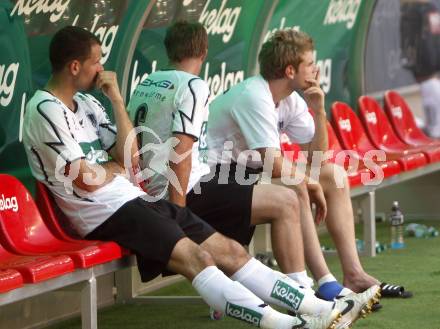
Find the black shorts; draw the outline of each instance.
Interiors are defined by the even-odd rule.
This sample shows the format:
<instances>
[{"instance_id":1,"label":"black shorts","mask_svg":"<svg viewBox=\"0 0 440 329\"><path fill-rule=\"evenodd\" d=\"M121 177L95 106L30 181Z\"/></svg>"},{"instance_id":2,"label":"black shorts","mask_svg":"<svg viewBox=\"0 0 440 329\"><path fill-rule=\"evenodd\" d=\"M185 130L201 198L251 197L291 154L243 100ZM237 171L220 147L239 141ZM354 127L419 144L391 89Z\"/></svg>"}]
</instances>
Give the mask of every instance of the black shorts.
<instances>
[{"instance_id":1,"label":"black shorts","mask_svg":"<svg viewBox=\"0 0 440 329\"><path fill-rule=\"evenodd\" d=\"M139 197L126 203L104 222L85 237L90 240L113 241L135 253L142 281L146 282L161 274L171 274L166 268L175 245L180 239L187 237L199 245L216 232L213 228L191 212L188 208L183 208L166 201L148 202Z\"/></svg>"},{"instance_id":2,"label":"black shorts","mask_svg":"<svg viewBox=\"0 0 440 329\"><path fill-rule=\"evenodd\" d=\"M235 176L236 165L232 163L227 182L219 184L219 166L216 167L216 172L213 178L209 181L200 183L200 194L196 194L192 189L187 196L187 206L197 215L213 227L217 231L228 237L237 241L243 245L249 245L255 230L255 226L251 225L251 215L252 199L254 186L257 182L253 182L249 185L241 185L236 181ZM250 170L246 170L246 175L260 172L250 172Z\"/></svg>"}]
</instances>

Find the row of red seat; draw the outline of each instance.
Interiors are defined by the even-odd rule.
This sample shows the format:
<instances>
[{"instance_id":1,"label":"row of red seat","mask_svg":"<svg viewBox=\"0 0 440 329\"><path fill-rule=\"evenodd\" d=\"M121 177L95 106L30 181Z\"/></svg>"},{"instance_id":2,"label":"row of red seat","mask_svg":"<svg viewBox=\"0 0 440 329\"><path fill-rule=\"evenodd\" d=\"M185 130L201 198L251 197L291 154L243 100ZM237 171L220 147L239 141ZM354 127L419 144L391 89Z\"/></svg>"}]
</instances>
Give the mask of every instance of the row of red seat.
<instances>
[{"instance_id":1,"label":"row of red seat","mask_svg":"<svg viewBox=\"0 0 440 329\"><path fill-rule=\"evenodd\" d=\"M72 272L76 269L88 268L120 258L127 253L118 244L111 242L106 242L78 240L67 235L61 226L59 220L63 218L63 214L57 210L50 194L43 184L37 182L37 201L39 209L27 189L14 177L0 173L0 293L5 292L29 284L40 282Z\"/></svg>"},{"instance_id":2,"label":"row of red seat","mask_svg":"<svg viewBox=\"0 0 440 329\"><path fill-rule=\"evenodd\" d=\"M360 185L362 175L367 173L371 179L375 174L361 162L356 168L351 168L350 158L360 162L368 151L377 150L385 151L386 159L380 161L376 158L374 162L382 169L385 178L406 171L421 167L427 164L440 161L440 140L435 140L428 137L417 127L412 112L403 98L396 91L387 91L385 95L385 112L375 99L367 96L360 97L358 102L359 110L359 118L347 103L339 102L334 102L331 108L332 119L331 124L327 121L329 149L335 151L330 161L340 163L341 158L348 175L349 181L352 187ZM289 155L293 160L298 160L299 146L287 143L282 143L283 152L292 151Z\"/></svg>"},{"instance_id":3,"label":"row of red seat","mask_svg":"<svg viewBox=\"0 0 440 329\"><path fill-rule=\"evenodd\" d=\"M0 293L20 287L26 284L36 283L69 273L77 269L87 268L117 259L128 253L115 243L79 240L73 238L67 234L61 224L67 222L62 212L57 209L49 192L43 184L37 183L36 204L27 190L16 178L0 173ZM387 160L378 162L386 178L405 170L415 169L428 163L440 160L440 141L430 139L417 128L410 110L405 101L395 92L390 91L385 94L385 107L388 117L374 99L364 96L359 99L360 120L348 105L340 102L334 103L332 107L332 118L333 128L328 122L329 148L335 151L331 161L336 161L339 153L343 152L359 159L367 152L374 149L384 150L387 154ZM369 168L361 167L351 172L347 161L350 184L354 186L361 184L361 174L373 175ZM297 146L284 143L282 148L286 151L298 150Z\"/></svg>"}]
</instances>

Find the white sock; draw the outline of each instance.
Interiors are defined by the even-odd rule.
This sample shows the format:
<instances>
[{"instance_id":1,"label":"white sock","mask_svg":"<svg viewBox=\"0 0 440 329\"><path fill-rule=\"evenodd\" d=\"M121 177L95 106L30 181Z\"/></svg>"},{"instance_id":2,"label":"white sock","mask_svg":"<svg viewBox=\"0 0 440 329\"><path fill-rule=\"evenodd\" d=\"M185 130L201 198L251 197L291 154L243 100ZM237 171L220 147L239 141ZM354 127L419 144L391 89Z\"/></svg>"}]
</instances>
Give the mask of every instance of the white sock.
<instances>
[{"instance_id":1,"label":"white sock","mask_svg":"<svg viewBox=\"0 0 440 329\"><path fill-rule=\"evenodd\" d=\"M295 311L312 315L317 315L331 311L334 303L321 300L316 297L313 290L301 288L299 284L280 272L274 271L263 264L254 258L253 258L230 278L241 283L256 295L268 303L273 304Z\"/></svg>"},{"instance_id":2,"label":"white sock","mask_svg":"<svg viewBox=\"0 0 440 329\"><path fill-rule=\"evenodd\" d=\"M295 324L301 322L297 318L282 314L276 311L266 304L238 282L235 282L230 279L215 266L209 266L199 273L191 283L208 305L217 310L222 312L226 315L266 329L290 329Z\"/></svg>"},{"instance_id":3,"label":"white sock","mask_svg":"<svg viewBox=\"0 0 440 329\"><path fill-rule=\"evenodd\" d=\"M307 289L312 289L314 282L312 278L308 276L307 272L305 269L304 271L291 273L286 274L288 277L297 282L302 286Z\"/></svg>"},{"instance_id":4,"label":"white sock","mask_svg":"<svg viewBox=\"0 0 440 329\"><path fill-rule=\"evenodd\" d=\"M330 273L329 273L318 280L318 287L319 287L324 284L329 282L333 282L336 281L337 283L337 279ZM348 288L344 287L343 288L340 292L339 291L338 297L344 297L354 292Z\"/></svg>"},{"instance_id":5,"label":"white sock","mask_svg":"<svg viewBox=\"0 0 440 329\"><path fill-rule=\"evenodd\" d=\"M329 273L320 278L317 283L318 283L318 287L326 283L336 281L338 280L330 273Z\"/></svg>"}]
</instances>

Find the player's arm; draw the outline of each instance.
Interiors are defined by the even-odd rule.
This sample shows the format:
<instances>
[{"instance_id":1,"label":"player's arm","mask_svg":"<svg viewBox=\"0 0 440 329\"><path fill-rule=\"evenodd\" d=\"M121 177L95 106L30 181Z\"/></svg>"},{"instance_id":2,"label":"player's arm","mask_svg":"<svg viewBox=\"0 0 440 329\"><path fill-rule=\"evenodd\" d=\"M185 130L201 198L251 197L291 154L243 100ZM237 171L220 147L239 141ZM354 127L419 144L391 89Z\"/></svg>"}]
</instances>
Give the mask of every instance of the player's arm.
<instances>
[{"instance_id":1,"label":"player's arm","mask_svg":"<svg viewBox=\"0 0 440 329\"><path fill-rule=\"evenodd\" d=\"M73 181L74 185L82 190L89 192L93 192L106 185L112 181L117 174L125 174L124 168L115 161L109 161L105 163L99 165L90 163L84 159L80 159L75 162L71 164L66 165L65 171L67 175L74 174L75 179ZM78 171L74 173L71 173L70 170Z\"/></svg>"},{"instance_id":2,"label":"player's arm","mask_svg":"<svg viewBox=\"0 0 440 329\"><path fill-rule=\"evenodd\" d=\"M113 109L114 116L117 129L116 142L109 152L112 157L121 167L125 167L124 158L126 152L128 157L130 157L130 167L137 167L139 159L137 153L138 150L137 145L137 141L135 137L127 145L127 149L125 153L125 146L128 135L133 128L132 124L125 109L125 105L118 86L116 74L115 72L107 71L103 71L98 74L98 76L96 84L97 88L101 89L111 102Z\"/></svg>"},{"instance_id":3,"label":"player's arm","mask_svg":"<svg viewBox=\"0 0 440 329\"><path fill-rule=\"evenodd\" d=\"M272 178L292 177L303 178L303 183L307 189L311 202L315 203L317 208L316 223L318 224L326 218L327 208L325 197L322 188L319 183L315 181L307 175L305 171L304 171L294 163L284 157L279 149L275 148L261 148L257 150L260 154L264 164L263 168L267 174L270 174Z\"/></svg>"},{"instance_id":4,"label":"player's arm","mask_svg":"<svg viewBox=\"0 0 440 329\"><path fill-rule=\"evenodd\" d=\"M191 153L194 142L194 138L191 136L183 134L174 134L173 136L177 138L179 142L175 147L174 150L179 160L178 162L170 161L169 164L170 168L176 176L178 181L178 186L170 182L168 186L169 197L169 201L180 206L184 207L186 204L186 193L187 189L192 166L192 158Z\"/></svg>"},{"instance_id":5,"label":"player's arm","mask_svg":"<svg viewBox=\"0 0 440 329\"><path fill-rule=\"evenodd\" d=\"M176 95L176 114L174 117L172 129L174 137L178 138L178 143L174 148L174 159L170 159L169 164L170 168L174 173L174 177L178 178L175 184L171 181L168 187L169 197L169 201L183 207L186 205L186 193L188 189L189 180L192 169L192 149L195 142L197 142L202 132L202 128L207 108L207 100L209 96L209 89L206 83L199 78L194 78L189 81L187 87L179 89Z\"/></svg>"},{"instance_id":6,"label":"player's arm","mask_svg":"<svg viewBox=\"0 0 440 329\"><path fill-rule=\"evenodd\" d=\"M327 122L324 101L325 96L323 91L320 87L319 83L320 77L319 71L318 69L315 79L308 79L307 81L310 85L310 87L304 91L304 98L308 107L314 112L315 133L313 138L311 142L306 144L300 144L302 150L308 151L308 160L310 164L311 162L314 151L320 151L324 152L328 150Z\"/></svg>"}]
</instances>

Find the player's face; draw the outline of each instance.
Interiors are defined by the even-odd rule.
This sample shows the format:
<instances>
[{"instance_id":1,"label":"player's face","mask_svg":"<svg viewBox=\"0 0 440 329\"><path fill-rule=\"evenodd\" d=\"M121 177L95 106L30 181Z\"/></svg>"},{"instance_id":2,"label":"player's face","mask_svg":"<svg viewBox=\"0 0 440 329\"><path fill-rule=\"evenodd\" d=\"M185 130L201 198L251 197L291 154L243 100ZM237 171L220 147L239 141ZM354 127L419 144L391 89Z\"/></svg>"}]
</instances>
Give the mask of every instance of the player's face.
<instances>
[{"instance_id":1,"label":"player's face","mask_svg":"<svg viewBox=\"0 0 440 329\"><path fill-rule=\"evenodd\" d=\"M78 89L80 90L89 91L94 89L98 73L103 71L103 67L100 62L101 58L101 46L97 44L93 44L91 48L90 57L84 60L81 65L81 69L80 73L78 77Z\"/></svg>"},{"instance_id":2,"label":"player's face","mask_svg":"<svg viewBox=\"0 0 440 329\"><path fill-rule=\"evenodd\" d=\"M314 60L312 51L306 51L302 57L302 62L300 63L294 79L295 80L295 84L298 89L304 90L310 87L310 84L306 81L309 79L316 79L316 77L318 70Z\"/></svg>"}]
</instances>

